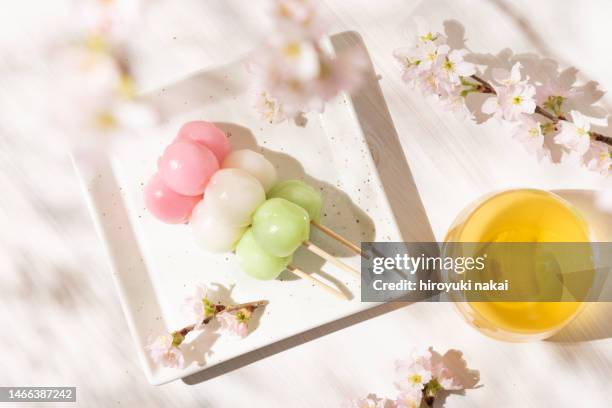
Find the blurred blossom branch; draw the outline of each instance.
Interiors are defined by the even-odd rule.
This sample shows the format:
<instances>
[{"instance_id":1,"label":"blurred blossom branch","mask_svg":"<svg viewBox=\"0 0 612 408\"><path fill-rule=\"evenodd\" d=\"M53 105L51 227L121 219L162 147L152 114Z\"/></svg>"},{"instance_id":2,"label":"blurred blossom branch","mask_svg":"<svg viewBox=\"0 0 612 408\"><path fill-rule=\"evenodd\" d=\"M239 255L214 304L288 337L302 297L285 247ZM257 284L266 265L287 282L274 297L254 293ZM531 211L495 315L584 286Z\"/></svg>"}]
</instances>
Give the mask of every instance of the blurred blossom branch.
<instances>
[{"instance_id":1,"label":"blurred blossom branch","mask_svg":"<svg viewBox=\"0 0 612 408\"><path fill-rule=\"evenodd\" d=\"M160 335L152 339L146 347L152 359L156 363L166 367L183 368L185 361L181 346L184 342L187 335L194 331L208 330L207 326L214 322L218 323L218 329L226 335L244 339L248 334L248 325L253 313L257 308L266 306L268 302L263 300L233 305L223 305L213 299L215 290L205 285L198 285L193 295L186 298L183 307L186 314L192 323L178 330Z\"/></svg>"},{"instance_id":2,"label":"blurred blossom branch","mask_svg":"<svg viewBox=\"0 0 612 408\"><path fill-rule=\"evenodd\" d=\"M401 66L403 81L421 89L424 94L432 96L446 108L464 118L474 119L475 111L469 109L466 100L471 94L485 94L489 96L480 107L480 111L510 128L515 138L540 160L548 160L553 162L568 161L607 175L612 165L612 138L591 130L595 120L586 116L575 108L566 113L566 107L581 94L577 88L562 83L560 74L545 81L530 81L529 77L523 75L523 65L516 61L510 70L495 68L491 70L491 81L485 80L479 71L480 67L476 64L468 61L468 51L464 48L451 48L449 39L441 33L431 29L423 19L416 18L417 36L413 45L395 51L394 56Z\"/></svg>"},{"instance_id":3,"label":"blurred blossom branch","mask_svg":"<svg viewBox=\"0 0 612 408\"><path fill-rule=\"evenodd\" d=\"M129 39L142 19L148 0L79 0L74 2L72 15L66 25L66 32L61 39L50 45L47 51L51 60L50 73L46 98L49 102L46 108L47 129L67 142L70 148L82 148L101 147L111 136L136 130L155 123L156 116L152 109L139 101L134 91L134 81L129 60Z\"/></svg>"},{"instance_id":4,"label":"blurred blossom branch","mask_svg":"<svg viewBox=\"0 0 612 408\"><path fill-rule=\"evenodd\" d=\"M342 91L353 92L361 84L368 61L362 49L357 48L349 49L335 55L325 48L324 39L328 24L321 11L317 2L313 0L273 0L272 16L275 24L275 30L264 48L256 52L246 67L253 77L252 93L254 98L254 106L264 119L272 123L278 123L290 119L294 119L305 113L312 111L323 111L325 103Z\"/></svg>"}]
</instances>

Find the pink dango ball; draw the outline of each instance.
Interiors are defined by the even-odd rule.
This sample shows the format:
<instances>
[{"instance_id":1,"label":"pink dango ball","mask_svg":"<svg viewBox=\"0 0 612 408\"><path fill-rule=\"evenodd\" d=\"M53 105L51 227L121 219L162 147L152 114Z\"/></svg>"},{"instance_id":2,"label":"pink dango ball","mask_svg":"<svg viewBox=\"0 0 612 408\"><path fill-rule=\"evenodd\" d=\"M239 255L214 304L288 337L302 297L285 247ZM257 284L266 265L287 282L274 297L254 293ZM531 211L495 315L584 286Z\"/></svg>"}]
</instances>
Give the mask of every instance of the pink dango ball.
<instances>
[{"instance_id":1,"label":"pink dango ball","mask_svg":"<svg viewBox=\"0 0 612 408\"><path fill-rule=\"evenodd\" d=\"M144 196L146 208L157 218L165 223L174 224L184 223L188 221L196 204L201 201L202 196L189 196L181 195L170 189L166 185L163 181L159 173L155 173L144 188Z\"/></svg>"},{"instance_id":2,"label":"pink dango ball","mask_svg":"<svg viewBox=\"0 0 612 408\"><path fill-rule=\"evenodd\" d=\"M165 184L171 189L180 194L190 196L197 196L202 194L210 178L219 168L219 163L216 157L211 150L204 146L197 143L189 142L174 142L166 148L158 163L159 172Z\"/></svg>"},{"instance_id":3,"label":"pink dango ball","mask_svg":"<svg viewBox=\"0 0 612 408\"><path fill-rule=\"evenodd\" d=\"M194 141L205 146L214 153L219 163L222 162L231 149L229 141L224 132L212 123L204 121L191 121L182 126L175 141Z\"/></svg>"}]
</instances>

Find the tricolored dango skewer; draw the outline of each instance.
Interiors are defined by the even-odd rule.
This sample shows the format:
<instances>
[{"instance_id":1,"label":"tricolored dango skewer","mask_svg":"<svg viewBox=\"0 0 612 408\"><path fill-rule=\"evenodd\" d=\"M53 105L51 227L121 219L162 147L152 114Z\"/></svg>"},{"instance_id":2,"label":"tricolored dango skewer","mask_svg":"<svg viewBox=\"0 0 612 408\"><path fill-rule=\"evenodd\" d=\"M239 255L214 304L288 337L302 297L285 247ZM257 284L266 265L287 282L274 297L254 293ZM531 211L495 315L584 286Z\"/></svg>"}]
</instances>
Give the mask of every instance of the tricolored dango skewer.
<instances>
[{"instance_id":1,"label":"tricolored dango skewer","mask_svg":"<svg viewBox=\"0 0 612 408\"><path fill-rule=\"evenodd\" d=\"M239 262L245 272L258 279L274 279L285 269L339 297L347 299L343 293L289 264L294 251L301 245L337 266L354 274L358 272L309 241L309 223L318 226L322 202L317 192L303 182L292 180L276 184L277 175L274 166L259 153L247 149L230 152L230 145L224 133L210 122L194 121L184 125L171 145L167 147L158 162L158 171L145 187L145 204L149 211L159 219L168 223L190 223L196 240L205 249L214 252L236 251ZM271 199L266 202L266 191Z\"/></svg>"}]
</instances>

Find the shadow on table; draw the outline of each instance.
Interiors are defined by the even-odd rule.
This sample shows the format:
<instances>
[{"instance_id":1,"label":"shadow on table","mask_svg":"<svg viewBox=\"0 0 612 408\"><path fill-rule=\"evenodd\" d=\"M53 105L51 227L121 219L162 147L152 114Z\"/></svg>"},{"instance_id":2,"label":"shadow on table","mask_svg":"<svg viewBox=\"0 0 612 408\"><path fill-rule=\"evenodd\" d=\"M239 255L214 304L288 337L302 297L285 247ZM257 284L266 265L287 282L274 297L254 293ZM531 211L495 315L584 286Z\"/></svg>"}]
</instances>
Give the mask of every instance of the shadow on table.
<instances>
[{"instance_id":1,"label":"shadow on table","mask_svg":"<svg viewBox=\"0 0 612 408\"><path fill-rule=\"evenodd\" d=\"M399 137L395 128L379 85L379 79L369 59L367 78L362 88L351 97L358 119L375 162L384 188L404 241L423 242L431 242L435 239L409 166L404 156ZM401 308L410 303L386 303L288 338L217 365L183 379L186 384L193 385L224 374L286 350L353 325ZM356 32L344 32L331 37L332 44L337 51L354 46L365 49L362 39Z\"/></svg>"},{"instance_id":2,"label":"shadow on table","mask_svg":"<svg viewBox=\"0 0 612 408\"><path fill-rule=\"evenodd\" d=\"M379 84L379 78L374 69L371 59L368 58L368 66L365 83L351 98L361 127L372 154L385 191L404 241L409 242L435 242L435 238L409 165L404 155L400 139L392 119L385 99ZM362 48L364 55L368 55L366 48L360 35L355 32L344 32L330 37L335 50L339 52L347 48L354 47Z\"/></svg>"},{"instance_id":3,"label":"shadow on table","mask_svg":"<svg viewBox=\"0 0 612 408\"><path fill-rule=\"evenodd\" d=\"M206 369L206 370L187 377L183 378L183 382L189 385L194 385L211 379L284 351L351 326L384 314L402 308L408 304L402 303L387 303L376 306L372 308L318 327L314 329L289 337L285 339L232 359Z\"/></svg>"}]
</instances>

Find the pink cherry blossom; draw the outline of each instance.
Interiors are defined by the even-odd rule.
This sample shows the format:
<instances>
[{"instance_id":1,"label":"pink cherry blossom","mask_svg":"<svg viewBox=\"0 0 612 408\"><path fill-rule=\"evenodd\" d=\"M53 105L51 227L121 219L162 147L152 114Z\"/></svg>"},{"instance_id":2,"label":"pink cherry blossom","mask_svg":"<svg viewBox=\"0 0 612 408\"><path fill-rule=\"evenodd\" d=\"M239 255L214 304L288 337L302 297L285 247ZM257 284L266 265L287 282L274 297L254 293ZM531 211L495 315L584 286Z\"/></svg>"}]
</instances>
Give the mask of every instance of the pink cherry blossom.
<instances>
[{"instance_id":1,"label":"pink cherry blossom","mask_svg":"<svg viewBox=\"0 0 612 408\"><path fill-rule=\"evenodd\" d=\"M184 357L182 351L178 348L182 339L177 339L175 335L167 333L159 336L152 341L146 348L149 352L152 359L156 364L159 364L165 367L176 368L182 368L184 365Z\"/></svg>"},{"instance_id":2,"label":"pink cherry blossom","mask_svg":"<svg viewBox=\"0 0 612 408\"><path fill-rule=\"evenodd\" d=\"M195 287L193 294L185 298L183 305L183 310L186 316L188 316L189 320L194 326L195 329L203 329L205 319L212 317L216 313L214 299L210 297L215 295L215 290L213 286L210 287L201 283Z\"/></svg>"},{"instance_id":3,"label":"pink cherry blossom","mask_svg":"<svg viewBox=\"0 0 612 408\"><path fill-rule=\"evenodd\" d=\"M554 139L555 143L561 145L569 152L573 152L581 156L585 154L589 148L591 143L589 131L591 124L587 117L576 111L572 111L571 114L572 122L566 121L560 121L560 130Z\"/></svg>"},{"instance_id":4,"label":"pink cherry blossom","mask_svg":"<svg viewBox=\"0 0 612 408\"><path fill-rule=\"evenodd\" d=\"M456 390L460 390L464 388L463 386L457 377L444 363L440 361L433 364L431 368L432 377L435 378L443 389L449 391Z\"/></svg>"},{"instance_id":5,"label":"pink cherry blossom","mask_svg":"<svg viewBox=\"0 0 612 408\"><path fill-rule=\"evenodd\" d=\"M216 315L217 320L220 324L220 329L223 333L239 338L245 338L248 334L248 318L240 318L237 313L222 312Z\"/></svg>"},{"instance_id":6,"label":"pink cherry blossom","mask_svg":"<svg viewBox=\"0 0 612 408\"><path fill-rule=\"evenodd\" d=\"M414 46L396 49L392 54L399 64L402 71L402 79L405 83L414 84L420 72L418 66L421 63L419 58L420 54L418 47Z\"/></svg>"}]
</instances>

